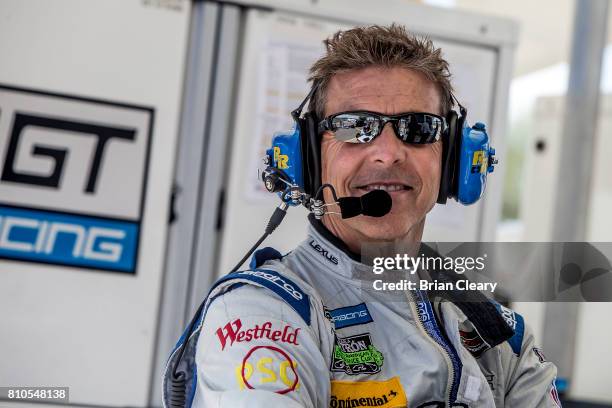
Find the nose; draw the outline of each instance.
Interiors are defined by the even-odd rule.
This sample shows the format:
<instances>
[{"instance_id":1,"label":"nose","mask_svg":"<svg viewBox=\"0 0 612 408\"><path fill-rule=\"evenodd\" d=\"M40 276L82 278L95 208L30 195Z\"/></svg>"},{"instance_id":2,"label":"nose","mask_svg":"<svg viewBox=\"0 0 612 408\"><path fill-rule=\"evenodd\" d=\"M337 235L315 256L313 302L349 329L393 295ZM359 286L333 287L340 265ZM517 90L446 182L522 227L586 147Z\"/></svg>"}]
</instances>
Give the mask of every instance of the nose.
<instances>
[{"instance_id":1,"label":"nose","mask_svg":"<svg viewBox=\"0 0 612 408\"><path fill-rule=\"evenodd\" d=\"M407 151L406 146L395 134L395 131L391 123L387 123L383 129L382 133L372 142L369 144L371 149L369 153L369 159L379 165L388 166L401 163L406 160Z\"/></svg>"}]
</instances>

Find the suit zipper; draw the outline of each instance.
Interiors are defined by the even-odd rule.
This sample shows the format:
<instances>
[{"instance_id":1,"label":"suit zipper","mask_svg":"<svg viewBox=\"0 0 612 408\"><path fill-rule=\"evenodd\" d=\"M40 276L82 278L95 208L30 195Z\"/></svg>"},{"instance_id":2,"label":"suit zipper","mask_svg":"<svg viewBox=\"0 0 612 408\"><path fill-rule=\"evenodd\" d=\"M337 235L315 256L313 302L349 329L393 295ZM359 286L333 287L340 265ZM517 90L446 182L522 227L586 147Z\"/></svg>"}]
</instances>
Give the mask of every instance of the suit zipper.
<instances>
[{"instance_id":1,"label":"suit zipper","mask_svg":"<svg viewBox=\"0 0 612 408\"><path fill-rule=\"evenodd\" d=\"M417 317L417 325L426 338L438 349L443 356L448 368L448 375L445 399L445 405L449 408L452 406L451 395L456 387L458 388L455 378L456 372L451 354L447 349L449 347L440 335L437 341L426 328L423 320L424 316L417 306L417 301L422 302L426 308L426 303L429 304L429 301L422 292L417 290L417 294L421 299L417 300L411 291L405 291L409 300L409 304L413 315ZM437 328L437 323L435 323L435 317L433 315L429 317L434 320L435 325ZM432 315L433 313L433 308L430 308Z\"/></svg>"}]
</instances>

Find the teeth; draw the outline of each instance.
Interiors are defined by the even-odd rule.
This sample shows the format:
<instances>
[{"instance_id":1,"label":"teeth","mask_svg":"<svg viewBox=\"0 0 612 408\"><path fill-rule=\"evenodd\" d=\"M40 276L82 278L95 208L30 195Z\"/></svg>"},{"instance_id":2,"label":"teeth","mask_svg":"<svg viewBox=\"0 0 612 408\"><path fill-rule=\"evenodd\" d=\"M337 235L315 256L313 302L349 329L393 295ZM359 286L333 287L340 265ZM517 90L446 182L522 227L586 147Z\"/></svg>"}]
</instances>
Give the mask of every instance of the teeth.
<instances>
[{"instance_id":1,"label":"teeth","mask_svg":"<svg viewBox=\"0 0 612 408\"><path fill-rule=\"evenodd\" d=\"M369 191L374 190L378 190L376 189L383 190L389 192L397 191L405 189L403 185L367 185L365 189Z\"/></svg>"}]
</instances>

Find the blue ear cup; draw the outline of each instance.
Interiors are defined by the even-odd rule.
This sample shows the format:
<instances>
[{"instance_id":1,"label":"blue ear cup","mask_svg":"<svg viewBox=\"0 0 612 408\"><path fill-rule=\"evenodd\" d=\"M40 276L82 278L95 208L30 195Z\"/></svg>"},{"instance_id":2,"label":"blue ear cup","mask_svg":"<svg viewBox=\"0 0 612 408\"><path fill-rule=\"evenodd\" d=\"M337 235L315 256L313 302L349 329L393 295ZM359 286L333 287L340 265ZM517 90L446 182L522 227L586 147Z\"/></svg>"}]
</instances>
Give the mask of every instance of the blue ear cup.
<instances>
[{"instance_id":1,"label":"blue ear cup","mask_svg":"<svg viewBox=\"0 0 612 408\"><path fill-rule=\"evenodd\" d=\"M264 161L267 166L261 176L267 190L271 192L277 192L285 203L292 205L302 204L309 207L311 198L318 192L321 185L320 139L317 130L318 121L314 112L307 112L302 116L302 110L308 101L312 102L312 98L320 84L314 83L309 93L295 110L291 112L294 122L294 126L290 131L278 133L273 136L271 149L267 149Z\"/></svg>"},{"instance_id":2,"label":"blue ear cup","mask_svg":"<svg viewBox=\"0 0 612 408\"><path fill-rule=\"evenodd\" d=\"M298 205L297 200L291 200L291 188L304 190L304 176L302 154L302 141L300 127L297 121L289 132L278 132L273 136L271 149L267 149L265 161L267 168L262 174L262 179L266 188L270 192L278 192L282 200L292 205Z\"/></svg>"},{"instance_id":3,"label":"blue ear cup","mask_svg":"<svg viewBox=\"0 0 612 408\"><path fill-rule=\"evenodd\" d=\"M469 205L474 203L481 198L486 186L487 173L493 172L497 160L494 157L495 153L495 149L489 146L489 139L486 129L485 124L481 122L477 122L472 128L465 123L462 129L462 135L458 166L456 178L457 188L456 200L462 204Z\"/></svg>"},{"instance_id":4,"label":"blue ear cup","mask_svg":"<svg viewBox=\"0 0 612 408\"><path fill-rule=\"evenodd\" d=\"M492 172L497 161L494 157L495 149L489 146L489 138L484 123L478 122L472 127L467 124L466 117L467 113L465 109L460 106L461 117L453 110L447 115L448 131L443 137L442 169L439 193L437 202L444 205L448 198L452 198L464 205L471 205L480 199L485 190L487 174Z\"/></svg>"},{"instance_id":5,"label":"blue ear cup","mask_svg":"<svg viewBox=\"0 0 612 408\"><path fill-rule=\"evenodd\" d=\"M317 119L314 115L309 112L302 117L294 116L295 122L293 127L290 131L277 133L273 136L271 149L267 149L265 159L267 166L266 170L262 173L262 179L267 190L271 192L277 192L283 201L291 205L308 204L303 200L299 199L301 191L311 196L318 191L321 183L320 142L316 130Z\"/></svg>"}]
</instances>

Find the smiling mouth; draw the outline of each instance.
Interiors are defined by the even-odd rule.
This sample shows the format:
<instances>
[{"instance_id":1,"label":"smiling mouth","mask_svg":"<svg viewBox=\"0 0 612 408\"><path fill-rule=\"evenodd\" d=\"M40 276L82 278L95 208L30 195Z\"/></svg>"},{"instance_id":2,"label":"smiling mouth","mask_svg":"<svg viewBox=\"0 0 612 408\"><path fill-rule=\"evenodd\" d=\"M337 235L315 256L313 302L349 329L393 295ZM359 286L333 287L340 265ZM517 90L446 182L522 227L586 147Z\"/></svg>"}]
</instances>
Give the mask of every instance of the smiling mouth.
<instances>
[{"instance_id":1,"label":"smiling mouth","mask_svg":"<svg viewBox=\"0 0 612 408\"><path fill-rule=\"evenodd\" d=\"M355 187L358 189L363 190L367 192L374 190L383 190L390 193L393 192L404 191L408 191L413 189L411 186L402 184L368 184L370 185L359 186Z\"/></svg>"}]
</instances>

